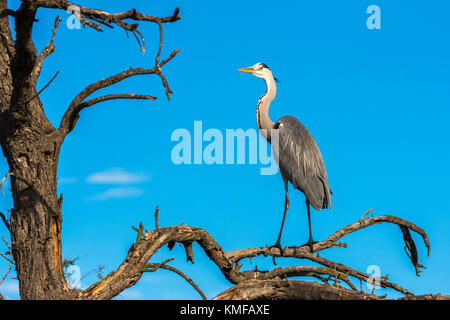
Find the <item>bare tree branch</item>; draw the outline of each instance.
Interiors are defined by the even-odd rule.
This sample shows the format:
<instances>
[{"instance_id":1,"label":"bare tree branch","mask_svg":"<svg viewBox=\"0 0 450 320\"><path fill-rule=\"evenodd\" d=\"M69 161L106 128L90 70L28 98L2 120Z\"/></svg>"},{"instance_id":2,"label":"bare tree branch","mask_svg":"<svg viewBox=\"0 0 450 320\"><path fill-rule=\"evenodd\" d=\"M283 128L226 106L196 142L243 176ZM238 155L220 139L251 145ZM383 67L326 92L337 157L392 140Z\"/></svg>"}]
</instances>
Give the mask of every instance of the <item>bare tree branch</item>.
<instances>
[{"instance_id":1,"label":"bare tree branch","mask_svg":"<svg viewBox=\"0 0 450 320\"><path fill-rule=\"evenodd\" d=\"M349 276L367 282L371 282L371 277L364 273L353 269L341 263L334 262L311 253L307 245L298 247L287 247L281 253L278 248L268 247L240 249L229 252L224 252L218 243L204 229L183 225L179 225L150 231L144 234L138 233L138 237L128 253L127 257L119 268L102 280L83 291L81 298L108 299L113 297L126 288L134 284L148 267L148 262L157 250L167 244L171 247L177 242L185 245L188 261L193 261L192 242L197 242L209 258L216 264L227 279L233 284L237 284L247 280L264 280L279 279L297 276L316 276L327 275L334 278L336 284L341 280L345 282L352 291L356 290L354 286L349 280ZM415 231L422 235L428 248L429 246L427 235L422 229L407 221L397 217L389 216L374 217L351 224L337 231L323 241L316 243L313 247L315 251L333 247L333 243L345 235L372 225L384 222L393 223ZM289 257L307 259L325 267L312 267L304 266L277 268L270 271L256 270L240 271L239 261L244 258L250 258L259 255L288 258ZM412 296L411 292L393 283L387 281L387 276L378 278L380 286L398 291L407 296ZM138 231L144 228L142 224Z\"/></svg>"},{"instance_id":2,"label":"bare tree branch","mask_svg":"<svg viewBox=\"0 0 450 320\"><path fill-rule=\"evenodd\" d=\"M11 248L7 241L5 235L3 238L3 242L4 242L8 249L8 253L12 256L12 253ZM11 264L15 264L12 257L11 260L10 258L7 257L1 253L0 252L0 256L7 260ZM4 281L0 282L0 285L2 282ZM9 271L8 272L9 274Z\"/></svg>"},{"instance_id":3,"label":"bare tree branch","mask_svg":"<svg viewBox=\"0 0 450 320\"><path fill-rule=\"evenodd\" d=\"M24 0L19 9L14 15L16 22L16 31L17 37L15 50L20 52L20 56L16 56L16 61L26 61L28 69L16 62L17 70L16 78L24 79L23 73L30 69L29 75L36 81L40 74L44 60L55 51L54 42L56 30L60 21L58 15L55 20L50 41L37 58L36 50L31 37L35 14L38 7L66 10L70 8L79 8L80 13L78 17L83 25L101 31L101 24L112 28L114 24L134 34L143 52L145 52L145 41L142 34L138 29L138 23L130 23L125 20L141 21L155 23L159 26L160 38L154 69L132 68L114 76L96 82L85 89L72 101L62 119L57 133L64 135L72 131L82 109L95 103L118 98L135 99L147 99L154 100L152 96L134 95L111 95L81 104L89 95L98 90L106 87L132 76L146 74L157 74L161 79L168 99L170 99L171 90L161 68L178 53L180 49L172 51L171 55L159 63L160 56L162 51L163 38L162 24L174 22L180 19L178 7L170 17L159 17L143 14L134 9L119 13L112 14L101 10L84 7L65 0L40 0L36 1ZM8 10L2 14L12 14ZM29 90L24 84L23 89ZM21 96L29 95L24 92ZM39 95L34 94L33 99ZM30 102L29 98L26 102Z\"/></svg>"},{"instance_id":4,"label":"bare tree branch","mask_svg":"<svg viewBox=\"0 0 450 320\"><path fill-rule=\"evenodd\" d=\"M385 300L385 296L379 296L362 292L329 285L303 281L293 280L286 281L284 280L247 280L224 291L214 298L214 300ZM427 294L425 295L412 295L400 298L397 300L450 300L450 296L438 294Z\"/></svg>"},{"instance_id":5,"label":"bare tree branch","mask_svg":"<svg viewBox=\"0 0 450 320\"><path fill-rule=\"evenodd\" d=\"M79 113L86 107L98 102L109 100L121 96L121 98L134 99L148 99L153 100L157 98L151 96L135 95L128 94L126 98L125 95L109 95L107 99L99 98L98 101L94 99L87 103L82 104L82 101L95 92L99 90L110 86L130 77L138 75L158 74L162 80L166 93L168 99L170 100L170 93L174 93L170 89L166 80L161 70L161 66L171 60L179 51L179 49L173 51L169 57L164 60L161 64L150 69L137 68L135 69L131 68L120 73L98 81L88 86L74 98L62 118L58 131L64 135L65 135L72 131L78 119Z\"/></svg>"},{"instance_id":6,"label":"bare tree branch","mask_svg":"<svg viewBox=\"0 0 450 320\"><path fill-rule=\"evenodd\" d=\"M12 264L14 264L13 260L5 256L4 254L0 253L0 256Z\"/></svg>"},{"instance_id":7,"label":"bare tree branch","mask_svg":"<svg viewBox=\"0 0 450 320\"><path fill-rule=\"evenodd\" d=\"M190 278L181 271L171 266L165 265L166 264L161 265L153 263L149 263L147 266L152 269L147 269L143 271L146 272L153 272L157 270L153 270L155 267L160 268L168 270L176 273L182 277L201 295L204 300L207 300L207 297L205 295L196 283Z\"/></svg>"},{"instance_id":8,"label":"bare tree branch","mask_svg":"<svg viewBox=\"0 0 450 320\"><path fill-rule=\"evenodd\" d=\"M364 214L360 219L360 220L364 220L364 219L366 216L367 215L375 209L373 208L370 209L366 212Z\"/></svg>"},{"instance_id":9,"label":"bare tree branch","mask_svg":"<svg viewBox=\"0 0 450 320\"><path fill-rule=\"evenodd\" d=\"M368 294L353 290L322 284L310 282L294 280L247 280L226 290L214 298L214 300L383 300L379 296Z\"/></svg>"},{"instance_id":10,"label":"bare tree branch","mask_svg":"<svg viewBox=\"0 0 450 320\"><path fill-rule=\"evenodd\" d=\"M323 241L329 241L334 242L351 233L369 226L382 223L388 223L395 224L399 226L402 226L415 232L422 236L425 245L427 249L427 255L430 256L430 245L428 237L425 231L414 224L401 218L395 216L389 215L385 215L381 216L377 216L358 221L345 227L337 231L331 235ZM321 250L321 245L317 246L317 250Z\"/></svg>"},{"instance_id":11,"label":"bare tree branch","mask_svg":"<svg viewBox=\"0 0 450 320\"><path fill-rule=\"evenodd\" d=\"M8 259L7 257L0 253L0 255L10 262L9 265L9 266L6 272L0 281L0 286L2 285L5 279L6 279L12 268L13 264L15 264L13 260L12 259ZM12 257L11 248L7 241L5 237L3 237L3 240L6 245L9 253ZM1 293L0 291L0 300L5 300L5 299Z\"/></svg>"},{"instance_id":12,"label":"bare tree branch","mask_svg":"<svg viewBox=\"0 0 450 320\"><path fill-rule=\"evenodd\" d=\"M79 117L79 113L84 109L92 106L98 103L110 100L125 99L136 99L149 100L153 101L158 98L150 95L130 94L111 94L84 101L74 107L67 110L60 125L60 132L66 134L72 130L76 124Z\"/></svg>"},{"instance_id":13,"label":"bare tree branch","mask_svg":"<svg viewBox=\"0 0 450 320\"><path fill-rule=\"evenodd\" d=\"M119 268L111 273L100 281L94 284L82 292L80 298L83 299L110 299L137 282L147 268L148 262L155 253L163 246L171 242L196 241L201 245L207 255L221 268L229 269L232 274L238 278L234 280L242 278L232 271L232 267L224 257L222 249L212 237L205 231L199 228L180 225L181 226L166 227L150 231L138 239L130 249L126 258Z\"/></svg>"},{"instance_id":14,"label":"bare tree branch","mask_svg":"<svg viewBox=\"0 0 450 320\"><path fill-rule=\"evenodd\" d=\"M155 228L159 233L159 207L157 204L154 215L155 221Z\"/></svg>"},{"instance_id":15,"label":"bare tree branch","mask_svg":"<svg viewBox=\"0 0 450 320\"><path fill-rule=\"evenodd\" d=\"M155 272L159 269L164 266L169 262L174 260L174 258L169 258L160 263L149 263L147 266L148 269L143 270L146 272Z\"/></svg>"},{"instance_id":16,"label":"bare tree branch","mask_svg":"<svg viewBox=\"0 0 450 320\"><path fill-rule=\"evenodd\" d=\"M20 103L22 104L26 104L30 102L39 96L53 81L57 76L59 73L59 71L56 72L56 73L42 89L37 92L37 93L27 100L23 102Z\"/></svg>"},{"instance_id":17,"label":"bare tree branch","mask_svg":"<svg viewBox=\"0 0 450 320\"><path fill-rule=\"evenodd\" d=\"M90 105L83 105L82 101L90 95L98 90L105 88L125 79L134 76L139 75L152 74L156 73L156 68L148 69L139 68L133 69L131 68L113 76L100 80L92 84L87 87L74 98L66 111L63 116L59 127L58 131L65 135L72 131L75 125L79 115L80 111Z\"/></svg>"},{"instance_id":18,"label":"bare tree branch","mask_svg":"<svg viewBox=\"0 0 450 320\"><path fill-rule=\"evenodd\" d=\"M155 65L158 66L159 64L160 56L162 48L163 40L163 28L161 23L159 21L158 24L160 36L159 46L158 51L156 55L155 61Z\"/></svg>"},{"instance_id":19,"label":"bare tree branch","mask_svg":"<svg viewBox=\"0 0 450 320\"><path fill-rule=\"evenodd\" d=\"M143 42L140 46L142 51L145 52L145 45L143 36L137 29L138 25L137 23L131 24L123 21L129 19L137 21L143 21L156 23L160 24L174 22L180 19L178 7L176 8L172 16L164 17L157 17L140 13L134 9L124 12L113 14L111 14L101 10L88 8L87 7L79 6L68 1L62 0L39 0L36 4L40 7L52 8L66 10L75 6L80 9L80 22L85 26L89 26L97 31L101 31L100 24L110 27L114 24L122 28L126 31L134 32L135 36L137 32L140 35ZM99 23L98 24L88 20L89 19Z\"/></svg>"},{"instance_id":20,"label":"bare tree branch","mask_svg":"<svg viewBox=\"0 0 450 320\"><path fill-rule=\"evenodd\" d=\"M44 48L39 55L36 61L36 63L32 72L32 76L34 77L36 82L40 74L45 59L52 54L55 50L55 48L53 44L56 32L56 30L58 26L61 21L59 18L59 15L57 15L54 24L52 31L52 35L49 43Z\"/></svg>"},{"instance_id":21,"label":"bare tree branch","mask_svg":"<svg viewBox=\"0 0 450 320\"><path fill-rule=\"evenodd\" d=\"M2 220L9 232L11 231L10 229L10 225L8 220L5 215L1 212L0 211L0 216Z\"/></svg>"},{"instance_id":22,"label":"bare tree branch","mask_svg":"<svg viewBox=\"0 0 450 320\"><path fill-rule=\"evenodd\" d=\"M158 98L150 95L130 94L110 94L82 102L79 106L82 109L86 108L98 103L110 100L121 99L141 99L154 101Z\"/></svg>"},{"instance_id":23,"label":"bare tree branch","mask_svg":"<svg viewBox=\"0 0 450 320\"><path fill-rule=\"evenodd\" d=\"M180 50L179 48L174 50L173 50L170 55L159 64L160 67L162 67L168 62L175 57Z\"/></svg>"},{"instance_id":24,"label":"bare tree branch","mask_svg":"<svg viewBox=\"0 0 450 320\"><path fill-rule=\"evenodd\" d=\"M343 280L351 289L356 290L354 286L350 281L347 274L338 271L333 269L329 268L310 266L293 266L291 267L279 267L274 269L270 271L260 271L256 270L252 271L245 271L241 273L247 276L246 277L250 279L252 277L261 280L282 279L284 278L306 276L304 277L313 277L317 275L328 275L332 277L336 280Z\"/></svg>"},{"instance_id":25,"label":"bare tree branch","mask_svg":"<svg viewBox=\"0 0 450 320\"><path fill-rule=\"evenodd\" d=\"M3 186L4 183L7 177L10 176L15 175L11 172L8 172L2 179L0 182L0 189L1 195L4 195Z\"/></svg>"}]
</instances>

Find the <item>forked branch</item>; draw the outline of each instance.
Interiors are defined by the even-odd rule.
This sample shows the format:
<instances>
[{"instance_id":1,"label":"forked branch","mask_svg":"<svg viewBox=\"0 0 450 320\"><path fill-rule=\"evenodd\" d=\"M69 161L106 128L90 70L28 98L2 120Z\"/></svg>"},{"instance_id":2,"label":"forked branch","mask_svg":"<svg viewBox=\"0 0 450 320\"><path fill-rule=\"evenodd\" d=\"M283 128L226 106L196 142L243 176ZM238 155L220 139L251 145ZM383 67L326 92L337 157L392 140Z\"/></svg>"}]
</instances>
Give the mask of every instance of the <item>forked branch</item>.
<instances>
[{"instance_id":1,"label":"forked branch","mask_svg":"<svg viewBox=\"0 0 450 320\"><path fill-rule=\"evenodd\" d=\"M40 7L65 10L69 12L73 12L75 17L85 26L91 27L98 31L102 31L100 26L106 26L111 28L115 25L125 30L127 34L131 32L134 34L143 53L145 52L145 41L143 35L138 29L139 24L130 22L127 20L149 22L154 23L158 25L160 37L154 67L149 69L139 68L131 68L113 76L98 81L88 86L77 95L72 101L64 114L57 132L63 137L73 130L79 117L79 113L85 108L104 101L116 99L137 99L156 100L155 96L128 93L124 94L113 94L85 101L88 96L99 90L110 86L125 79L138 75L151 74L155 74L160 77L167 97L170 101L170 94L173 93L169 86L168 82L161 69L165 64L175 57L179 50L173 50L169 56L162 61L159 60L162 53L163 39L163 24L174 22L180 19L179 10L177 7L171 16L163 17L158 17L145 14L139 12L134 9L127 11L113 14L100 10L79 6L71 2L63 0L41 0L35 1L25 0L21 7L21 11L30 11ZM55 49L53 44L56 30L60 21L61 21L57 15L52 32L52 36L48 45L44 48L35 61L31 76L35 79L39 76L43 62Z\"/></svg>"},{"instance_id":2,"label":"forked branch","mask_svg":"<svg viewBox=\"0 0 450 320\"><path fill-rule=\"evenodd\" d=\"M201 296L204 300L207 300L207 298L200 288L199 287L194 281L181 271L178 269L171 266L165 264L168 262L173 259L167 259L167 260L163 262L158 264L156 263L151 263L147 264L148 269L145 269L144 272L154 272L161 268L162 269L168 270L173 272L179 275L189 283Z\"/></svg>"},{"instance_id":3,"label":"forked branch","mask_svg":"<svg viewBox=\"0 0 450 320\"><path fill-rule=\"evenodd\" d=\"M52 31L52 35L50 41L44 48L39 55L36 61L36 63L32 72L32 75L36 81L40 74L45 59L49 56L55 51L54 42L57 27L61 21L59 18L59 14L55 19L54 25Z\"/></svg>"}]
</instances>

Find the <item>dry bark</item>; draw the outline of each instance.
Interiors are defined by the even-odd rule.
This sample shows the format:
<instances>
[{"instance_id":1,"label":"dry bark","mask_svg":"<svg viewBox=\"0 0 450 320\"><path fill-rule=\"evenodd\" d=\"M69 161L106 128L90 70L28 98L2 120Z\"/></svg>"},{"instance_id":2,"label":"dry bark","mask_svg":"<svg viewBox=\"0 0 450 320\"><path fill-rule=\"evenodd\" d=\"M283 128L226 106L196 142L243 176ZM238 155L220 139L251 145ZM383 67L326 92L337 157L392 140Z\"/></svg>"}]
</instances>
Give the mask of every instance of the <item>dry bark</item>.
<instances>
[{"instance_id":1,"label":"dry bark","mask_svg":"<svg viewBox=\"0 0 450 320\"><path fill-rule=\"evenodd\" d=\"M264 281L258 280L248 280L224 291L214 298L214 300L385 300L385 298L375 295L358 291L317 283L294 280L268 280ZM450 300L450 296L426 294L428 295L408 296L398 300Z\"/></svg>"},{"instance_id":2,"label":"dry bark","mask_svg":"<svg viewBox=\"0 0 450 320\"><path fill-rule=\"evenodd\" d=\"M378 300L383 299L377 296L357 291L340 288L314 282L310 282L294 280L248 280L223 292L214 298L214 300Z\"/></svg>"}]
</instances>

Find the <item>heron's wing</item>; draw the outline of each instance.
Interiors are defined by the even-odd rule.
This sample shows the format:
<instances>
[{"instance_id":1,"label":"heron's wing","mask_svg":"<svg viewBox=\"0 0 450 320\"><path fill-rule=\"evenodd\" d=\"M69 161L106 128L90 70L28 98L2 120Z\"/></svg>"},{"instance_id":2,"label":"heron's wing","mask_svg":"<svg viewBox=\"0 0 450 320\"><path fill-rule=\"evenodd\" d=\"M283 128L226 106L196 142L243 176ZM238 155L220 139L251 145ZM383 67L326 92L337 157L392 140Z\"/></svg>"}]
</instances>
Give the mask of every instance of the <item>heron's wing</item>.
<instances>
[{"instance_id":1,"label":"heron's wing","mask_svg":"<svg viewBox=\"0 0 450 320\"><path fill-rule=\"evenodd\" d=\"M328 184L327 174L321 153L314 139L307 129L296 119L290 116L285 116L275 123L274 129L278 129L279 139L278 143L279 147L278 158L275 151L275 157L278 162L282 176L290 181L294 187L302 191L306 196L313 207L318 210L325 208L331 207L330 196L330 188ZM275 141L272 141L273 146Z\"/></svg>"}]
</instances>

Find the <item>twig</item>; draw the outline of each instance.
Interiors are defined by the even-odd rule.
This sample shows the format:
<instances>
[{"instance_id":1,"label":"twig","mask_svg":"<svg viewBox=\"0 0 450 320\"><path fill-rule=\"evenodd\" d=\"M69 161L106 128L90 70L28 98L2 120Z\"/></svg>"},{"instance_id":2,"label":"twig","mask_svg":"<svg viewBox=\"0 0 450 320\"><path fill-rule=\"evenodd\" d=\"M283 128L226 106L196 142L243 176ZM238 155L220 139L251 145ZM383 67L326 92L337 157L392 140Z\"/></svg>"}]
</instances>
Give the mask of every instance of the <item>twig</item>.
<instances>
[{"instance_id":1,"label":"twig","mask_svg":"<svg viewBox=\"0 0 450 320\"><path fill-rule=\"evenodd\" d=\"M121 99L138 99L149 100L153 101L157 99L156 97L150 95L128 94L109 94L111 95L107 95L88 100L81 103L78 108L80 109L80 110L98 103L110 100Z\"/></svg>"},{"instance_id":2,"label":"twig","mask_svg":"<svg viewBox=\"0 0 450 320\"><path fill-rule=\"evenodd\" d=\"M11 260L7 271L3 277L0 281L0 287L4 281L7 277L11 270L13 263Z\"/></svg>"},{"instance_id":3,"label":"twig","mask_svg":"<svg viewBox=\"0 0 450 320\"><path fill-rule=\"evenodd\" d=\"M172 59L179 53L181 49L179 48L174 50L173 50L170 55L159 64L160 67L162 67L168 62Z\"/></svg>"},{"instance_id":4,"label":"twig","mask_svg":"<svg viewBox=\"0 0 450 320\"><path fill-rule=\"evenodd\" d=\"M114 29L114 27L110 24L100 19L93 17L90 18L90 19L99 23L100 24L104 25L111 29Z\"/></svg>"},{"instance_id":5,"label":"twig","mask_svg":"<svg viewBox=\"0 0 450 320\"><path fill-rule=\"evenodd\" d=\"M135 227L133 227L136 231L137 230L136 243L141 238L143 234L143 230L144 228L142 222L140 222L139 227L139 229L134 228Z\"/></svg>"},{"instance_id":6,"label":"twig","mask_svg":"<svg viewBox=\"0 0 450 320\"><path fill-rule=\"evenodd\" d=\"M160 228L159 227L159 207L157 204L155 211L154 218L155 216L155 227L158 232L159 232Z\"/></svg>"},{"instance_id":7,"label":"twig","mask_svg":"<svg viewBox=\"0 0 450 320\"><path fill-rule=\"evenodd\" d=\"M54 24L52 31L52 35L49 43L44 48L39 55L37 59L34 67L32 73L35 79L39 77L42 67L44 60L54 52L55 48L53 43L54 43L55 36L56 34L56 30L58 26L61 21L59 18L59 14L55 19Z\"/></svg>"},{"instance_id":8,"label":"twig","mask_svg":"<svg viewBox=\"0 0 450 320\"><path fill-rule=\"evenodd\" d=\"M143 55L145 54L145 40L142 33L137 29L133 31L133 33L139 45ZM142 43L142 45L139 39L136 34L137 34L141 37Z\"/></svg>"},{"instance_id":9,"label":"twig","mask_svg":"<svg viewBox=\"0 0 450 320\"><path fill-rule=\"evenodd\" d=\"M416 272L416 275L419 276L422 271L418 268L426 268L418 262L418 254L416 246L410 234L409 229L401 225L399 226L403 234L403 238L405 243L405 247L404 248L405 252L415 268Z\"/></svg>"},{"instance_id":10,"label":"twig","mask_svg":"<svg viewBox=\"0 0 450 320\"><path fill-rule=\"evenodd\" d=\"M160 36L159 46L157 54L155 60L155 66L159 66L160 55L161 53L163 42L163 28L161 23L159 21L158 24Z\"/></svg>"},{"instance_id":11,"label":"twig","mask_svg":"<svg viewBox=\"0 0 450 320\"><path fill-rule=\"evenodd\" d=\"M194 257L193 252L192 241L186 241L182 243L185 249L187 262L192 262L193 265L194 263Z\"/></svg>"},{"instance_id":12,"label":"twig","mask_svg":"<svg viewBox=\"0 0 450 320\"><path fill-rule=\"evenodd\" d=\"M56 72L56 73L50 80L42 89L29 99L21 103L22 104L26 104L30 102L40 95L53 81L56 78L59 73L59 71Z\"/></svg>"},{"instance_id":13,"label":"twig","mask_svg":"<svg viewBox=\"0 0 450 320\"><path fill-rule=\"evenodd\" d=\"M3 240L6 245L8 249L8 251L12 258L12 253L11 248L8 242L7 241L5 236L4 235ZM0 256L7 260L10 264L14 264L16 263L12 260L14 259L10 259L1 253L0 252Z\"/></svg>"},{"instance_id":14,"label":"twig","mask_svg":"<svg viewBox=\"0 0 450 320\"><path fill-rule=\"evenodd\" d=\"M194 287L194 288L201 296L204 300L207 300L207 297L205 295L195 282L185 274L181 271L171 266L166 265L162 265L157 268L159 268L169 270L176 273L186 280L190 285ZM158 266L158 264L153 263L149 263L147 266L151 268ZM151 269L149 270L144 270L148 272L152 272L154 271L150 271Z\"/></svg>"},{"instance_id":15,"label":"twig","mask_svg":"<svg viewBox=\"0 0 450 320\"><path fill-rule=\"evenodd\" d=\"M2 212L0 212L0 216L5 225L9 232L10 230L11 232L10 228L10 225L7 218L6 217Z\"/></svg>"},{"instance_id":16,"label":"twig","mask_svg":"<svg viewBox=\"0 0 450 320\"><path fill-rule=\"evenodd\" d=\"M9 262L13 264L14 264L13 260L10 259L3 254L1 253L0 252L0 256L7 260Z\"/></svg>"},{"instance_id":17,"label":"twig","mask_svg":"<svg viewBox=\"0 0 450 320\"><path fill-rule=\"evenodd\" d=\"M360 221L364 220L365 216L367 215L375 209L373 208L370 209L365 213L364 214L360 219Z\"/></svg>"},{"instance_id":18,"label":"twig","mask_svg":"<svg viewBox=\"0 0 450 320\"><path fill-rule=\"evenodd\" d=\"M167 99L170 101L170 94L174 93L173 92L170 88L167 80L163 74L159 66L158 69L154 72L157 73L159 75L163 85L165 89Z\"/></svg>"},{"instance_id":19,"label":"twig","mask_svg":"<svg viewBox=\"0 0 450 320\"><path fill-rule=\"evenodd\" d=\"M153 267L150 269L146 269L145 272L154 272L158 270L158 269L162 267L169 262L173 260L174 260L173 256L172 258L167 259L160 263L155 263Z\"/></svg>"},{"instance_id":20,"label":"twig","mask_svg":"<svg viewBox=\"0 0 450 320\"><path fill-rule=\"evenodd\" d=\"M8 176L12 176L15 174L11 172L8 172L3 178L0 183L0 189L1 195L4 195L3 186L3 184Z\"/></svg>"}]
</instances>

